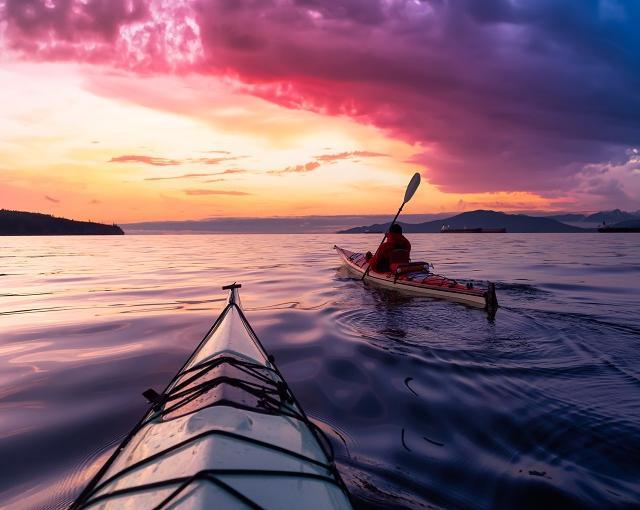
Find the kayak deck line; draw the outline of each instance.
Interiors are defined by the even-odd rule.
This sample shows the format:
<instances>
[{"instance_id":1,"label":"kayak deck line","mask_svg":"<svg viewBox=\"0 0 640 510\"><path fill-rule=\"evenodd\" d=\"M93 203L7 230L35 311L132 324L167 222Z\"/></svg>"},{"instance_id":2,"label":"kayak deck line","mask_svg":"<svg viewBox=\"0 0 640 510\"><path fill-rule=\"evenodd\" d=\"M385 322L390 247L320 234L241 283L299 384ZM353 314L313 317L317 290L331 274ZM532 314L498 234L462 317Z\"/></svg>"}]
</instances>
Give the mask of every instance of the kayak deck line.
<instances>
[{"instance_id":1,"label":"kayak deck line","mask_svg":"<svg viewBox=\"0 0 640 510\"><path fill-rule=\"evenodd\" d=\"M391 272L381 273L371 270L367 271L369 265L364 253L349 251L334 244L334 248L345 265L358 275L364 275L364 279L378 285L396 290L454 301L475 307L485 309L491 317L495 315L498 305L494 282L489 282L485 289L475 287L471 284L464 285L454 279L432 273L426 267L422 270L413 270L400 274L395 274Z\"/></svg>"},{"instance_id":2,"label":"kayak deck line","mask_svg":"<svg viewBox=\"0 0 640 510\"><path fill-rule=\"evenodd\" d=\"M275 364L273 357L267 355L241 309L237 283L224 288L230 292L228 303L191 356L161 394L149 389L144 393L153 405L94 477L70 508L74 510L89 508L167 508L177 506L188 508L205 508L213 504L226 508L282 508L282 502L298 497L314 498L303 503L310 508L351 509L349 493L336 468L332 446L322 431L305 414ZM269 487L256 495L250 479L258 480L257 485L269 480ZM230 349L241 335L243 343L236 349ZM203 455L195 463L192 456L203 451ZM206 455L209 442L211 447L212 455Z\"/></svg>"}]
</instances>

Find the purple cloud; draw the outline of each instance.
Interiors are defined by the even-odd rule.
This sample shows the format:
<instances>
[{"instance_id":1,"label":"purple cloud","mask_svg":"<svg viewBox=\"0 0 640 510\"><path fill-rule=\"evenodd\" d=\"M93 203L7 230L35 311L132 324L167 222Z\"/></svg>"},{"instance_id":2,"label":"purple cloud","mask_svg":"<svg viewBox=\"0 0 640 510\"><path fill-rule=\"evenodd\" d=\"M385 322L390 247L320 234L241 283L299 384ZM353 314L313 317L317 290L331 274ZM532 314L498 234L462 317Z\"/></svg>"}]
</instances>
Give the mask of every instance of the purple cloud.
<instances>
[{"instance_id":1,"label":"purple cloud","mask_svg":"<svg viewBox=\"0 0 640 510\"><path fill-rule=\"evenodd\" d=\"M304 108L337 115L348 115L360 121L373 124L423 149L415 161L426 167L425 176L446 191L530 190L544 193L574 187L576 174L587 164L613 161L640 138L640 100L635 85L640 77L640 30L640 3L619 2L621 15L610 17L597 2L524 0L516 4L505 0L463 0L456 2L372 1L274 1L257 8L253 1L231 2L199 1L196 5L208 72L231 68L245 81L247 91L291 108Z\"/></svg>"},{"instance_id":2,"label":"purple cloud","mask_svg":"<svg viewBox=\"0 0 640 510\"><path fill-rule=\"evenodd\" d=\"M6 44L35 59L69 59L106 63L144 72L173 68L176 61L187 72L235 77L246 92L290 108L308 109L331 115L347 115L415 145L419 152L414 161L425 166L424 176L444 190L461 192L525 190L548 194L577 187L582 169L593 164L616 164L629 148L640 144L640 29L640 3L634 0L605 1L585 0L466 0L449 1L379 0L200 0L153 3L149 0L97 0L87 3L70 0L49 3L42 0L6 0L0 10L0 19L7 23Z\"/></svg>"}]
</instances>

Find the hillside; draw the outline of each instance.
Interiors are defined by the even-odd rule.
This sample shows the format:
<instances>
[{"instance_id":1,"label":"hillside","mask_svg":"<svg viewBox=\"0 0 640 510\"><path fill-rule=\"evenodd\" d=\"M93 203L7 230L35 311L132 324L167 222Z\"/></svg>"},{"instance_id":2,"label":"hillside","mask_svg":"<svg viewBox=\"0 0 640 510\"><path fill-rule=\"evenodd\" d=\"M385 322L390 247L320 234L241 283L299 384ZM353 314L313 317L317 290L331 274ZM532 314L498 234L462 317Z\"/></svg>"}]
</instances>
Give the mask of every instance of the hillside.
<instances>
[{"instance_id":1,"label":"hillside","mask_svg":"<svg viewBox=\"0 0 640 510\"><path fill-rule=\"evenodd\" d=\"M18 211L14 211L2 209L0 212L0 235L9 236L54 235L123 235L124 233L120 227L116 225L107 225L93 222L77 221L64 218L60 218L44 214Z\"/></svg>"},{"instance_id":2,"label":"hillside","mask_svg":"<svg viewBox=\"0 0 640 510\"><path fill-rule=\"evenodd\" d=\"M599 223L603 223L612 224L630 220L635 220L639 219L637 215L633 213L619 210L621 209L616 209L611 211L602 211L588 216L583 220L586 222Z\"/></svg>"},{"instance_id":3,"label":"hillside","mask_svg":"<svg viewBox=\"0 0 640 510\"><path fill-rule=\"evenodd\" d=\"M509 233L557 233L586 232L590 230L571 226L550 218L529 216L522 214L509 214L501 212L482 210L477 210L459 214L449 218L416 224L401 223L406 233L438 233L443 225L447 225L453 228L500 228L505 227ZM388 223L351 228L338 233L364 233L373 232L380 233L386 231Z\"/></svg>"}]
</instances>

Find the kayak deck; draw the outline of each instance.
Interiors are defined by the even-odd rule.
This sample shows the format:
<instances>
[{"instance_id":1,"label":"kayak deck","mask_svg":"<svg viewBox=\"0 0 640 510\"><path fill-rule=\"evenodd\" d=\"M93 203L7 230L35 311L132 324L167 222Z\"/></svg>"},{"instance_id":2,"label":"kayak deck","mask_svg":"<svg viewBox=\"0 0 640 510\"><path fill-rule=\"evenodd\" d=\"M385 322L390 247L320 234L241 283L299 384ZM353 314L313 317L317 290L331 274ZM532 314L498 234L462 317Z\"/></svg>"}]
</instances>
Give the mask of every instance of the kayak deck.
<instances>
[{"instance_id":1,"label":"kayak deck","mask_svg":"<svg viewBox=\"0 0 640 510\"><path fill-rule=\"evenodd\" d=\"M366 273L365 280L389 288L410 293L417 294L459 302L472 306L486 309L489 313L494 313L498 306L494 283L489 283L486 289L475 288L446 277L429 272L428 269L413 271L397 275L391 272L381 273L371 270L367 271L369 265L364 253L355 252L335 246L334 248L345 265L355 273L361 276Z\"/></svg>"},{"instance_id":2,"label":"kayak deck","mask_svg":"<svg viewBox=\"0 0 640 510\"><path fill-rule=\"evenodd\" d=\"M330 444L319 429L307 418L271 358L267 355L241 309L237 291L238 285L227 286L231 293L228 303L196 350L161 395L147 389L146 394L153 406L93 479L71 508L132 509L161 508L233 508L273 509L290 507L292 501L306 509L351 509L348 493L334 465Z\"/></svg>"}]
</instances>

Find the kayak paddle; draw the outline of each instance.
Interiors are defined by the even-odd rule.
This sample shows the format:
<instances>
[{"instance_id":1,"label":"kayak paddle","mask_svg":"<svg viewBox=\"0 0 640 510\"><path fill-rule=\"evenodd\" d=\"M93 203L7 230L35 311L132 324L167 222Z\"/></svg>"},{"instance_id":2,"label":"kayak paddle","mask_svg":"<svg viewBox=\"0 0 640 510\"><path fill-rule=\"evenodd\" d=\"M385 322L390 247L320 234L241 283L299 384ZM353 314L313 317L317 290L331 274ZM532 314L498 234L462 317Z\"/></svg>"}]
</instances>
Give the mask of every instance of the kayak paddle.
<instances>
[{"instance_id":1,"label":"kayak paddle","mask_svg":"<svg viewBox=\"0 0 640 510\"><path fill-rule=\"evenodd\" d=\"M418 188L420 184L420 175L417 171L411 179L406 189L403 201L391 224L395 223L405 204L409 202L414 195ZM384 242L387 234L386 231L380 244L376 250L376 254ZM369 271L371 266L369 265L363 275L362 280L366 277Z\"/></svg>"}]
</instances>

